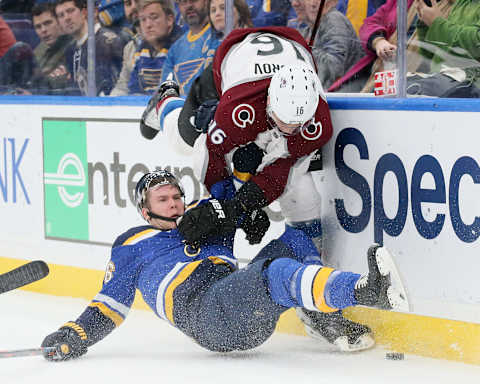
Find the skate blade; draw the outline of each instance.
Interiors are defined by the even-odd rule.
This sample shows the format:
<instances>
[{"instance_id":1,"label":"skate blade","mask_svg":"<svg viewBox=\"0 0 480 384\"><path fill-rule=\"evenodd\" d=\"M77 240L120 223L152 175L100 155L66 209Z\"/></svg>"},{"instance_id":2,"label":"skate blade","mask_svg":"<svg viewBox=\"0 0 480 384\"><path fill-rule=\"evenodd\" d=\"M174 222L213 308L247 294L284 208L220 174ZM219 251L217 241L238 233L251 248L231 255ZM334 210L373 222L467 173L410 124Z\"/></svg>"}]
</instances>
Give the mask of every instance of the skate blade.
<instances>
[{"instance_id":1,"label":"skate blade","mask_svg":"<svg viewBox=\"0 0 480 384\"><path fill-rule=\"evenodd\" d=\"M398 270L390 253L385 247L381 247L376 250L377 263L382 276L386 276L390 273L391 286L388 288L387 293L388 297L394 311L406 312L410 312L410 306L407 294Z\"/></svg>"},{"instance_id":2,"label":"skate blade","mask_svg":"<svg viewBox=\"0 0 480 384\"><path fill-rule=\"evenodd\" d=\"M336 339L333 343L340 351L345 352L356 352L372 348L375 344L373 337L369 334L363 334L352 344L348 343L348 336L342 336Z\"/></svg>"}]
</instances>

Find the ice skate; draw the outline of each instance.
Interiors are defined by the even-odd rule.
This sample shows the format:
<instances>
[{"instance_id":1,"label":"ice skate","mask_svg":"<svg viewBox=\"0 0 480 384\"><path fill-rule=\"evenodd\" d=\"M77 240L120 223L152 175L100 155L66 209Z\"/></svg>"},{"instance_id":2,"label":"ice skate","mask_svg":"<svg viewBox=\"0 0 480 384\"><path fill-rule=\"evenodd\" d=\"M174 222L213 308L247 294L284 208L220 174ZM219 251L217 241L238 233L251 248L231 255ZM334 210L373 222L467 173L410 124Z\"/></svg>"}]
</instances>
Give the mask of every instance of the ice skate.
<instances>
[{"instance_id":1,"label":"ice skate","mask_svg":"<svg viewBox=\"0 0 480 384\"><path fill-rule=\"evenodd\" d=\"M149 101L147 106L141 117L140 128L145 137L145 132L151 132L151 137L147 138L152 138L161 130L160 123L158 116L158 112L162 104L167 98L172 97L179 97L179 86L175 81L171 80L167 80L160 84L158 89Z\"/></svg>"},{"instance_id":2,"label":"ice skate","mask_svg":"<svg viewBox=\"0 0 480 384\"><path fill-rule=\"evenodd\" d=\"M329 313L310 311L303 308L297 308L297 315L304 324L306 333L311 337L316 339L325 340L334 345L342 352L355 352L367 349L373 347L375 343L371 330L368 326L357 323L344 318L341 311Z\"/></svg>"},{"instance_id":3,"label":"ice skate","mask_svg":"<svg viewBox=\"0 0 480 384\"><path fill-rule=\"evenodd\" d=\"M355 297L359 305L363 305L380 309L393 310L405 312L409 312L409 304L406 292L392 258L387 249L376 244L369 248L367 253L369 274L362 275L355 285Z\"/></svg>"}]
</instances>

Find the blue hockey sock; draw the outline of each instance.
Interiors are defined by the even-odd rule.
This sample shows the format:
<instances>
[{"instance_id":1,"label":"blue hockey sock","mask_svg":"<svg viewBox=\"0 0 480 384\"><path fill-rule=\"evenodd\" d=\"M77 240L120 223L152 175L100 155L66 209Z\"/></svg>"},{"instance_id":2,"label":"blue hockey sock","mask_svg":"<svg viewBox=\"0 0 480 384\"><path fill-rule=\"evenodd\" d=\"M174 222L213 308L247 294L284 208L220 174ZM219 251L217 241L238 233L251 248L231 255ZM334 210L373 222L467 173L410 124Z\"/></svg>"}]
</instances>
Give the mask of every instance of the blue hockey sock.
<instances>
[{"instance_id":1,"label":"blue hockey sock","mask_svg":"<svg viewBox=\"0 0 480 384\"><path fill-rule=\"evenodd\" d=\"M280 305L287 307L294 307L299 306L311 310L330 312L357 304L354 295L354 287L360 276L356 273L336 271L331 268L324 267L317 265L304 265L292 259L285 258L281 258L273 261L264 272L268 282L269 291L273 301Z\"/></svg>"},{"instance_id":2,"label":"blue hockey sock","mask_svg":"<svg viewBox=\"0 0 480 384\"><path fill-rule=\"evenodd\" d=\"M297 222L293 222L286 224L286 233L288 228L292 228L299 231L303 232L310 241L312 245L315 249L315 252L307 252L303 262L307 264L322 264L321 260L322 244L322 228L320 219L314 219L309 221Z\"/></svg>"},{"instance_id":3,"label":"blue hockey sock","mask_svg":"<svg viewBox=\"0 0 480 384\"><path fill-rule=\"evenodd\" d=\"M293 259L287 258L278 258L271 262L267 269L264 270L264 274L267 279L270 296L274 302L285 307L295 307L300 305L295 299L295 295L292 292L292 287L296 279L294 277L296 273L303 265Z\"/></svg>"},{"instance_id":4,"label":"blue hockey sock","mask_svg":"<svg viewBox=\"0 0 480 384\"><path fill-rule=\"evenodd\" d=\"M278 239L292 249L296 256L296 259L302 263L307 264L321 264L320 254L311 239L304 230L294 227L286 223L285 228L285 232Z\"/></svg>"}]
</instances>

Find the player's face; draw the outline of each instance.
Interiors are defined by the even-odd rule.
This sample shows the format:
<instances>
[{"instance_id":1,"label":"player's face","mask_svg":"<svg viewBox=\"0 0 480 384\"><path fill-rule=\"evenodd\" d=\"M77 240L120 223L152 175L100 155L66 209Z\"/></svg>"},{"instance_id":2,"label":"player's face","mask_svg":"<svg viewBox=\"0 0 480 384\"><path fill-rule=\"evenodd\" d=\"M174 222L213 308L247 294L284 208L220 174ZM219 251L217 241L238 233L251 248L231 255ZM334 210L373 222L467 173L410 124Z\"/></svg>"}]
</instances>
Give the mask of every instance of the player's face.
<instances>
[{"instance_id":1,"label":"player's face","mask_svg":"<svg viewBox=\"0 0 480 384\"><path fill-rule=\"evenodd\" d=\"M214 29L218 31L224 31L225 27L225 0L211 0L210 5L209 13ZM239 22L239 14L236 8L234 6L234 28L238 26Z\"/></svg>"},{"instance_id":2,"label":"player's face","mask_svg":"<svg viewBox=\"0 0 480 384\"><path fill-rule=\"evenodd\" d=\"M185 21L189 27L195 27L200 26L206 24L207 18L207 7L206 0L178 0L179 9L182 16Z\"/></svg>"},{"instance_id":3,"label":"player's face","mask_svg":"<svg viewBox=\"0 0 480 384\"><path fill-rule=\"evenodd\" d=\"M274 112L272 112L271 118L272 118L276 126L279 130L287 135L292 135L298 132L302 125L300 124L289 124L285 123L278 118Z\"/></svg>"},{"instance_id":4,"label":"player's face","mask_svg":"<svg viewBox=\"0 0 480 384\"><path fill-rule=\"evenodd\" d=\"M170 184L166 185L163 185L149 189L147 193L148 199L148 209L143 207L142 212L145 219L152 225L162 230L174 229L178 226L175 224L177 223L154 218L150 219L148 217L148 211L164 217L173 218L178 218L184 214L185 208L183 198L178 188Z\"/></svg>"},{"instance_id":5,"label":"player's face","mask_svg":"<svg viewBox=\"0 0 480 384\"><path fill-rule=\"evenodd\" d=\"M59 24L55 16L51 12L47 11L33 17L33 22L34 28L41 41L45 43L48 46L52 46L56 42L58 38L61 34L61 29Z\"/></svg>"},{"instance_id":6,"label":"player's face","mask_svg":"<svg viewBox=\"0 0 480 384\"><path fill-rule=\"evenodd\" d=\"M64 33L71 35L75 37L82 37L80 36L74 36L81 34L86 22L86 9L80 9L76 7L73 1L69 2L71 1L56 5L56 14L60 25Z\"/></svg>"},{"instance_id":7,"label":"player's face","mask_svg":"<svg viewBox=\"0 0 480 384\"><path fill-rule=\"evenodd\" d=\"M155 45L155 41L162 41L166 39L173 27L174 19L173 15L166 15L160 4L156 3L147 6L139 12L140 28L143 36L148 43Z\"/></svg>"},{"instance_id":8,"label":"player's face","mask_svg":"<svg viewBox=\"0 0 480 384\"><path fill-rule=\"evenodd\" d=\"M135 25L138 21L138 19L137 0L124 0L124 6L125 16L128 21L133 25Z\"/></svg>"}]
</instances>

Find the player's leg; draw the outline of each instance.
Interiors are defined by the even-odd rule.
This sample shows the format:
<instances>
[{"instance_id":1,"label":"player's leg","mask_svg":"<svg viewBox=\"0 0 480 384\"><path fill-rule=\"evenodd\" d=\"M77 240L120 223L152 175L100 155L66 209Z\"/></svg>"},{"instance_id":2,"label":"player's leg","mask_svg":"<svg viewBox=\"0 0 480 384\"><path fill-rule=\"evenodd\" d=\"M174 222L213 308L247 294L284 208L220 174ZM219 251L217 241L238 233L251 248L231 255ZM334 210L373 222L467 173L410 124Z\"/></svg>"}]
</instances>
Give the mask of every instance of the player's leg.
<instances>
[{"instance_id":1,"label":"player's leg","mask_svg":"<svg viewBox=\"0 0 480 384\"><path fill-rule=\"evenodd\" d=\"M314 243L319 253L318 259L314 257L304 262L315 264L321 264L322 241L321 210L321 197L315 186L311 172L306 172L310 163L309 158L295 165L290 174L288 184L285 192L279 199L281 209L286 221L286 226L303 231ZM322 339L334 344L342 351L357 351L369 348L374 345L373 335L369 327L344 318L341 311L331 312L323 312L313 311L306 308L297 308L297 315L304 324L306 333L312 337Z\"/></svg>"},{"instance_id":2,"label":"player's leg","mask_svg":"<svg viewBox=\"0 0 480 384\"><path fill-rule=\"evenodd\" d=\"M204 294L199 295L198 305L195 306L194 337L199 344L211 350L218 351L246 350L260 345L270 337L274 330L279 317L286 309L300 306L313 311L337 312L339 309L355 305L362 305L384 309L408 310L408 302L401 282L388 252L378 246L371 247L368 252L368 273L362 276L356 273L340 271L318 265L306 265L292 258L293 251L279 241L274 243L245 268L241 269L215 281Z\"/></svg>"}]
</instances>

